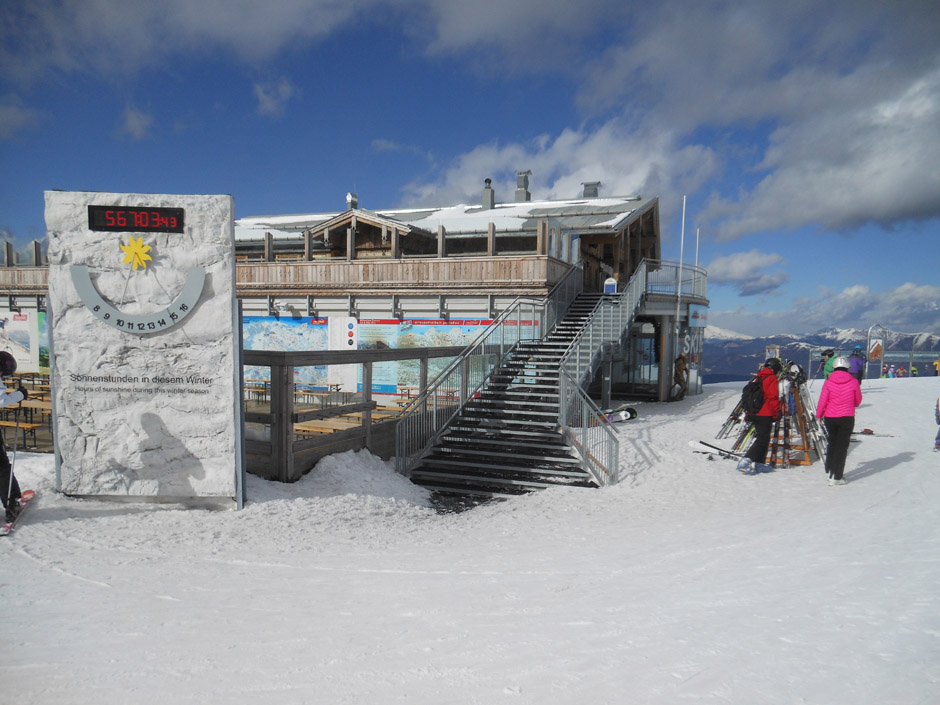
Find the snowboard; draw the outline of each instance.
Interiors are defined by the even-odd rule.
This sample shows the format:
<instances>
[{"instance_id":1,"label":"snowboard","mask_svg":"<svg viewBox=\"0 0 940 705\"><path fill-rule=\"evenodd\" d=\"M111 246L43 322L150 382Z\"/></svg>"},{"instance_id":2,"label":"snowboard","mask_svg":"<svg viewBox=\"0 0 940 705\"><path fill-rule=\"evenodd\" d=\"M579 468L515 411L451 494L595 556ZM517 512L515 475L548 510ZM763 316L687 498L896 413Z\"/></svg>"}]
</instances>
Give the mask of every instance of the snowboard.
<instances>
[{"instance_id":1,"label":"snowboard","mask_svg":"<svg viewBox=\"0 0 940 705\"><path fill-rule=\"evenodd\" d=\"M0 536L5 536L11 534L28 507L35 498L36 494L34 490L27 490L21 493L20 504L20 510L12 522L4 522L0 528Z\"/></svg>"},{"instance_id":2,"label":"snowboard","mask_svg":"<svg viewBox=\"0 0 940 705\"><path fill-rule=\"evenodd\" d=\"M616 423L636 419L638 416L638 411L634 408L625 406L605 411L604 413L610 423Z\"/></svg>"}]
</instances>

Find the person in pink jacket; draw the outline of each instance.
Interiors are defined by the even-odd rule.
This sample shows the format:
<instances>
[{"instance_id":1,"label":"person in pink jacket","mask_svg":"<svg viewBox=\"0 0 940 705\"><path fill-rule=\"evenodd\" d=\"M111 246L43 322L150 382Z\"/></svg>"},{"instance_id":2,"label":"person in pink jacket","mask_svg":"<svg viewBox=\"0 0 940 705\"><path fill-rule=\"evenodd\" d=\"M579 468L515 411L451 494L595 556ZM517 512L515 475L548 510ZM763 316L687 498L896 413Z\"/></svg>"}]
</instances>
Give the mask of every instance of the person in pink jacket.
<instances>
[{"instance_id":1,"label":"person in pink jacket","mask_svg":"<svg viewBox=\"0 0 940 705\"><path fill-rule=\"evenodd\" d=\"M833 372L824 384L817 405L817 417L824 422L829 439L826 466L830 485L842 485L846 483L843 477L846 458L855 422L855 409L861 404L862 396L859 380L849 373L850 363L846 357L839 357L834 361Z\"/></svg>"}]
</instances>

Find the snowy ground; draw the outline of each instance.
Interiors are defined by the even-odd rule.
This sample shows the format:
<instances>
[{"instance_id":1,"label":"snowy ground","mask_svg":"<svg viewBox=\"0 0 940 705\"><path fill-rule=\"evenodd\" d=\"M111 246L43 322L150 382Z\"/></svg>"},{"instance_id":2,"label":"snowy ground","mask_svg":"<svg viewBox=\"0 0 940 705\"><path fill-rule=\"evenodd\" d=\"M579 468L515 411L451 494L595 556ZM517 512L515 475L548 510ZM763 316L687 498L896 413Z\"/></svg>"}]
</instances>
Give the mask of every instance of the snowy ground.
<instances>
[{"instance_id":1,"label":"snowy ground","mask_svg":"<svg viewBox=\"0 0 940 705\"><path fill-rule=\"evenodd\" d=\"M863 437L851 447L844 487L829 487L819 464L744 477L729 462L690 452L689 439L712 440L739 395L741 384L707 385L705 394L679 403L640 405L641 419L620 425L626 482L604 490L557 489L445 516L428 509L426 496L368 453L335 455L294 486L249 479L249 503L243 511L212 511L74 500L54 494L52 456L20 453L15 464L21 483L42 493L14 535L1 540L0 690L3 702L80 704L285 703L540 703L928 704L940 702L940 458L932 451L940 378L866 381L857 425L896 437Z\"/></svg>"}]
</instances>

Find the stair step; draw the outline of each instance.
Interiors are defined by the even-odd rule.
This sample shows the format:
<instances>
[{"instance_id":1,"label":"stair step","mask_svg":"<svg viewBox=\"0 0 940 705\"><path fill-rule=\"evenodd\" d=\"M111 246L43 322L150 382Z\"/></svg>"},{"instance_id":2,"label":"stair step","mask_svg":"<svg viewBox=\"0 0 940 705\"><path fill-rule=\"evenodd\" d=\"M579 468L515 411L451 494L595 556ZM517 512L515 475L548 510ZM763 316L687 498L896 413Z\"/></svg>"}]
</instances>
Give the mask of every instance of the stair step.
<instances>
[{"instance_id":1,"label":"stair step","mask_svg":"<svg viewBox=\"0 0 940 705\"><path fill-rule=\"evenodd\" d=\"M546 452L571 453L570 447L558 436L558 443L548 444L543 441L531 446L517 438L508 438L504 439L465 435L447 434L441 437L441 442L449 447L457 447L465 445L503 447L522 450L532 447L540 449Z\"/></svg>"},{"instance_id":2,"label":"stair step","mask_svg":"<svg viewBox=\"0 0 940 705\"><path fill-rule=\"evenodd\" d=\"M449 428L448 433L462 437L512 441L518 443L531 442L537 440L549 443L554 443L558 441L559 435L555 429L545 430L532 430L524 428L491 428L467 425L463 426L458 424Z\"/></svg>"},{"instance_id":3,"label":"stair step","mask_svg":"<svg viewBox=\"0 0 940 705\"><path fill-rule=\"evenodd\" d=\"M503 459L522 460L528 460L543 463L566 465L578 465L581 461L569 454L563 455L556 454L552 455L543 454L536 445L527 449L533 452L527 453L521 448L517 448L512 451L501 450L499 457ZM425 460L443 460L447 462L452 462L466 458L471 462L475 462L479 457L492 457L494 451L475 448L461 447L457 444L440 446L427 456ZM486 463L485 467L497 467L499 466Z\"/></svg>"},{"instance_id":4,"label":"stair step","mask_svg":"<svg viewBox=\"0 0 940 705\"><path fill-rule=\"evenodd\" d=\"M597 486L586 475L581 478L559 478L554 482L551 477L541 476L530 477L488 476L483 477L443 468L426 468L422 466L414 469L411 475L412 481L421 484L427 479L440 483L447 482L466 489L472 487L485 491L496 489L524 488L539 489L562 486L576 486L593 487Z\"/></svg>"}]
</instances>

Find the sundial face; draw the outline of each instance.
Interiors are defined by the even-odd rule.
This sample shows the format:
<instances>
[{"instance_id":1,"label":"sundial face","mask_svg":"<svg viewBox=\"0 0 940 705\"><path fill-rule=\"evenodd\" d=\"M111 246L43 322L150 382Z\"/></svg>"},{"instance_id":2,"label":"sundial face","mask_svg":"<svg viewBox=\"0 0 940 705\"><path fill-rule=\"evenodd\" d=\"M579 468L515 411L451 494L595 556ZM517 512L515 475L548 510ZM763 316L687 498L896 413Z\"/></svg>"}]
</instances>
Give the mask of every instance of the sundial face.
<instances>
[{"instance_id":1,"label":"sundial face","mask_svg":"<svg viewBox=\"0 0 940 705\"><path fill-rule=\"evenodd\" d=\"M187 270L182 288L174 296L160 285L160 293L165 301L154 300L149 294L144 301L139 298L139 287L127 287L130 278L150 275L156 277L157 266L151 253L155 254L153 246L144 242L144 236L134 238L132 234L126 242L120 242L121 264L126 270L123 291L112 294L107 298L97 289L87 265L70 265L70 275L77 292L85 305L99 320L122 332L142 336L167 330L177 325L191 313L199 299L205 283L206 273L202 267L194 267ZM130 313L123 311L126 306L138 310L151 311L144 313Z\"/></svg>"}]
</instances>

